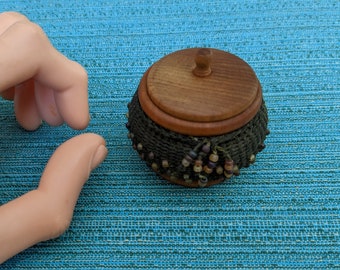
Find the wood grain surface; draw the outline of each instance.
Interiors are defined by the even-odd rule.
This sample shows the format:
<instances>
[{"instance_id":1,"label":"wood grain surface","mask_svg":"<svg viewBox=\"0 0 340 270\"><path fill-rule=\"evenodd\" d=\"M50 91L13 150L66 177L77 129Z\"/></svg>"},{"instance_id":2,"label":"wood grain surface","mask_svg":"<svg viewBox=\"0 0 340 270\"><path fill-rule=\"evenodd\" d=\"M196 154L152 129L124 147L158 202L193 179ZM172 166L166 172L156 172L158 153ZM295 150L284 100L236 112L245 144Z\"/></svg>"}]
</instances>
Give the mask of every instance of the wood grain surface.
<instances>
[{"instance_id":1,"label":"wood grain surface","mask_svg":"<svg viewBox=\"0 0 340 270\"><path fill-rule=\"evenodd\" d=\"M166 56L154 64L144 75L141 81L138 92L141 105L146 114L154 121L166 128L186 135L203 136L219 135L237 129L251 120L257 112L262 102L262 94L261 87L255 74L251 67L239 57L223 51L214 49L203 49L195 48L175 52Z\"/></svg>"}]
</instances>

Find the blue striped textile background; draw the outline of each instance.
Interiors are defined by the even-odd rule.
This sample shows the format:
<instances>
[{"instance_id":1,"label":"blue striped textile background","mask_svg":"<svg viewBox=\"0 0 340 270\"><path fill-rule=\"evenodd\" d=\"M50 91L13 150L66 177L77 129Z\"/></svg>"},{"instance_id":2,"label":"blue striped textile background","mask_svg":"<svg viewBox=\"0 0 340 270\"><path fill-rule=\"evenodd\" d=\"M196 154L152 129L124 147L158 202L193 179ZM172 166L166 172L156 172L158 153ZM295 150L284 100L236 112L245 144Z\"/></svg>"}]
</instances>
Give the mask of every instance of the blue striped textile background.
<instances>
[{"instance_id":1,"label":"blue striped textile background","mask_svg":"<svg viewBox=\"0 0 340 270\"><path fill-rule=\"evenodd\" d=\"M305 0L283 1L257 0L244 1L234 0L147 0L83 1L67 0L0 0L0 11L14 10L21 12L42 26L57 49L86 68L89 75L89 91L91 123L85 131L74 131L66 126L54 128L44 125L35 132L25 132L16 125L11 102L0 100L0 205L36 187L45 164L56 147L69 138L82 132L95 132L105 137L110 152L105 162L93 172L79 199L72 224L68 231L58 239L38 244L1 265L0 269L221 269L229 268L240 269L314 268L331 269L340 268L340 20L340 2L336 0ZM258 157L255 165L242 170L239 177L207 189L189 189L167 183L148 169L132 148L125 128L127 105L135 91L143 74L150 65L168 53L190 47L211 47L228 51L241 57L253 67L262 85L270 119L269 126L271 133L266 142L267 147Z\"/></svg>"}]
</instances>

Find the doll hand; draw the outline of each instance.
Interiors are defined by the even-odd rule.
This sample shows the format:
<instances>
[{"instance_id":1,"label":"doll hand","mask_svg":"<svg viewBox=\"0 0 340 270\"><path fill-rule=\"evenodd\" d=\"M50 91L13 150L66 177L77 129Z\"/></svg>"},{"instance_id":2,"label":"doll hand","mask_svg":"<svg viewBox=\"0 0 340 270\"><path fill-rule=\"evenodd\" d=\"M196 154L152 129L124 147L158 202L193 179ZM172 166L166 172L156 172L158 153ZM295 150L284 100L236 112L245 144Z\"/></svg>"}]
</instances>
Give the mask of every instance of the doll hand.
<instances>
[{"instance_id":1,"label":"doll hand","mask_svg":"<svg viewBox=\"0 0 340 270\"><path fill-rule=\"evenodd\" d=\"M18 13L12 12L0 13L0 93L3 98L14 100L14 108L17 120L22 127L28 130L36 130L40 125L42 120L53 126L60 125L65 122L71 127L75 129L85 129L89 121L88 96L87 90L88 84L88 80L87 73L81 65L68 59L56 50L51 44L42 29L37 25L31 22L24 16Z\"/></svg>"},{"instance_id":2,"label":"doll hand","mask_svg":"<svg viewBox=\"0 0 340 270\"><path fill-rule=\"evenodd\" d=\"M36 190L33 190L0 207L0 264L21 251L39 242L60 236L69 226L72 219L74 208L82 188L89 176L92 170L95 168L105 159L107 152L104 139L100 136L95 134L87 133L72 138L59 146L50 159L42 175L39 186Z\"/></svg>"}]
</instances>

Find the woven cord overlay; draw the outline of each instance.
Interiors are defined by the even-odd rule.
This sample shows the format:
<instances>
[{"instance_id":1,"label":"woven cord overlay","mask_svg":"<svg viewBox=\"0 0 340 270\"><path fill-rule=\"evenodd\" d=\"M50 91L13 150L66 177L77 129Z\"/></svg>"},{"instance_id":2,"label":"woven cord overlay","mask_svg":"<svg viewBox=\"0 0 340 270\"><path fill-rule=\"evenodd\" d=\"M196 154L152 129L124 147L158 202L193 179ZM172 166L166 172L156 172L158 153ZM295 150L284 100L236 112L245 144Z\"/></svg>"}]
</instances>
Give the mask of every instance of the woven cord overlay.
<instances>
[{"instance_id":1,"label":"woven cord overlay","mask_svg":"<svg viewBox=\"0 0 340 270\"><path fill-rule=\"evenodd\" d=\"M264 101L255 117L244 126L232 132L220 136L204 137L196 137L184 135L171 131L162 127L154 122L143 112L136 93L133 97L131 102L128 106L129 111L127 127L129 130L129 136L133 143L133 147L137 150L141 158L146 161L147 165L159 174L174 182L191 185L193 181L195 186L203 186L222 181L226 178L230 178L233 174L238 175L240 168L247 167L255 161L255 155L265 147L264 142L266 136L269 132L267 129L268 120L267 111Z\"/></svg>"}]
</instances>

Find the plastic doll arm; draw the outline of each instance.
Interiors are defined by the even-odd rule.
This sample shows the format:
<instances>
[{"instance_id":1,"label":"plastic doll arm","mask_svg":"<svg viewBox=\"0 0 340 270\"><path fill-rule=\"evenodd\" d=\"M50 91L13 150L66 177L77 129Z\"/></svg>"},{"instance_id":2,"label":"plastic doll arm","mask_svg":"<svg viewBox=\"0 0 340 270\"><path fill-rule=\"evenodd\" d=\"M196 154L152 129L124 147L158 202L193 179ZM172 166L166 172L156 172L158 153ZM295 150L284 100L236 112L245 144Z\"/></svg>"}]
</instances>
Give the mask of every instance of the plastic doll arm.
<instances>
[{"instance_id":1,"label":"plastic doll arm","mask_svg":"<svg viewBox=\"0 0 340 270\"><path fill-rule=\"evenodd\" d=\"M87 74L83 67L77 63L68 59L54 48L43 31L40 26L30 21L23 15L14 12L0 13L0 92L3 97L9 99L14 99L14 106L17 119L20 124L27 130L33 130L39 127L42 119L51 125L59 125L65 122L74 129L84 129L89 123L88 96L87 92L88 82Z\"/></svg>"},{"instance_id":2,"label":"plastic doll arm","mask_svg":"<svg viewBox=\"0 0 340 270\"><path fill-rule=\"evenodd\" d=\"M73 211L78 198L79 194L91 171L95 168L105 159L107 152L104 139L98 135L89 133L74 137L59 146L50 159L44 171L37 189L29 192L18 198L0 207L0 264L21 251L39 242L57 237L63 233L69 226L73 215Z\"/></svg>"}]
</instances>

